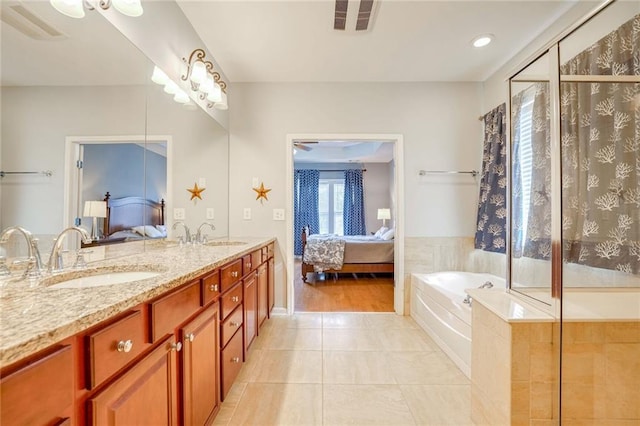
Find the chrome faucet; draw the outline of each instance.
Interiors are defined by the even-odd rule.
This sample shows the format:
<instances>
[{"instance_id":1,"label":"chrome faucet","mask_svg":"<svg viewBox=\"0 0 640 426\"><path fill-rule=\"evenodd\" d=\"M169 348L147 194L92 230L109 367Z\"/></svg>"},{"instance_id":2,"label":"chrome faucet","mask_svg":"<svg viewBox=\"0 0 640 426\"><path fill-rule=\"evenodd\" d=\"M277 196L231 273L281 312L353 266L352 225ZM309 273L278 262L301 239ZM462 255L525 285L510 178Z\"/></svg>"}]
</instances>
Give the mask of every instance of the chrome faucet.
<instances>
[{"instance_id":1,"label":"chrome faucet","mask_svg":"<svg viewBox=\"0 0 640 426\"><path fill-rule=\"evenodd\" d=\"M486 282L477 288L481 289L488 288L492 288L493 286L493 285L490 281L486 281Z\"/></svg>"},{"instance_id":2,"label":"chrome faucet","mask_svg":"<svg viewBox=\"0 0 640 426\"><path fill-rule=\"evenodd\" d=\"M188 227L182 221L178 221L173 224L172 229L174 230L176 229L178 225L182 225L183 229L184 227L185 237L185 243L191 243L191 233Z\"/></svg>"},{"instance_id":3,"label":"chrome faucet","mask_svg":"<svg viewBox=\"0 0 640 426\"><path fill-rule=\"evenodd\" d=\"M25 269L24 277L36 277L40 276L42 269L42 262L39 250L37 244L37 238L34 238L32 234L27 230L18 226L14 226L4 229L0 235L0 243L6 243L11 235L16 232L20 233L26 239L28 250L28 260L27 258L28 265L26 271Z\"/></svg>"},{"instance_id":4,"label":"chrome faucet","mask_svg":"<svg viewBox=\"0 0 640 426\"><path fill-rule=\"evenodd\" d=\"M215 227L212 223L208 222L203 222L198 228L195 238L195 244L199 244L203 243L204 236L203 236L201 231L202 231L203 226L208 226L212 229L211 230L215 231Z\"/></svg>"},{"instance_id":5,"label":"chrome faucet","mask_svg":"<svg viewBox=\"0 0 640 426\"><path fill-rule=\"evenodd\" d=\"M62 245L65 237L68 233L75 232L79 233L83 242L86 244L92 243L92 239L88 232L82 228L78 227L68 227L61 232L56 238L50 256L47 270L49 273L59 271L63 269L62 252Z\"/></svg>"}]
</instances>

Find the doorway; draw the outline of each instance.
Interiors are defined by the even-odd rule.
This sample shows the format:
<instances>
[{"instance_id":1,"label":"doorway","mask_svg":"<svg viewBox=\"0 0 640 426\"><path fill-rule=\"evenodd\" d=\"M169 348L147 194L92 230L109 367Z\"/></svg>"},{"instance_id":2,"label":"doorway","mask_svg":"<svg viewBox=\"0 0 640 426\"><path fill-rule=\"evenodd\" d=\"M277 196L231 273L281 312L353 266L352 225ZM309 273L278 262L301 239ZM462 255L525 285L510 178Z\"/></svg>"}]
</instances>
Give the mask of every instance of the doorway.
<instances>
[{"instance_id":1,"label":"doorway","mask_svg":"<svg viewBox=\"0 0 640 426\"><path fill-rule=\"evenodd\" d=\"M383 143L391 146L392 158L390 176L391 182L390 203L393 210L395 236L393 240L393 252L394 272L392 281L393 287L393 311L400 315L404 315L404 267L403 263L404 255L404 227L403 220L404 216L403 207L404 203L403 158L403 139L401 134L287 134L286 153L287 175L287 213L286 218L287 235L285 251L287 272L286 292L287 312L292 315L295 310L295 282L300 274L300 269L296 267L296 261L294 255L294 199L293 195L294 181L294 165L295 157L294 145L308 145L316 141L327 143L334 141L342 143L361 144L378 144Z\"/></svg>"}]
</instances>

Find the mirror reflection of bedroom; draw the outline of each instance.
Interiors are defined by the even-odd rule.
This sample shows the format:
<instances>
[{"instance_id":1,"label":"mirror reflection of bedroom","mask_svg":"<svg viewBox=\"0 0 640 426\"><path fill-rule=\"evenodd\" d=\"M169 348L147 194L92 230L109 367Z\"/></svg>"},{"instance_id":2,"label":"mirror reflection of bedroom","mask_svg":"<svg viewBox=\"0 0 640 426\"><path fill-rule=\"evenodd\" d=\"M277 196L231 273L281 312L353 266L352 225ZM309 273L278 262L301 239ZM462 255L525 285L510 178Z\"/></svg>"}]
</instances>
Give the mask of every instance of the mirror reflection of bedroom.
<instances>
[{"instance_id":1,"label":"mirror reflection of bedroom","mask_svg":"<svg viewBox=\"0 0 640 426\"><path fill-rule=\"evenodd\" d=\"M394 201L393 167L394 143L387 141L361 140L296 140L293 147L294 169L294 294L295 312L394 312Z\"/></svg>"}]
</instances>

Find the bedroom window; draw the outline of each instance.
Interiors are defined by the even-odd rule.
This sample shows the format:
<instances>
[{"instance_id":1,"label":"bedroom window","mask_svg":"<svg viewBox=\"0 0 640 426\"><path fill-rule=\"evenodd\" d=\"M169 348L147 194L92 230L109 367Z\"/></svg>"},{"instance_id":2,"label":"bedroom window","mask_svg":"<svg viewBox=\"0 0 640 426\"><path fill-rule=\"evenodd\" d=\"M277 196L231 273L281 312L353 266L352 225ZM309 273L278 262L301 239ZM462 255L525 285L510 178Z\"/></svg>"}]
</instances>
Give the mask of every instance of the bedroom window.
<instances>
[{"instance_id":1,"label":"bedroom window","mask_svg":"<svg viewBox=\"0 0 640 426\"><path fill-rule=\"evenodd\" d=\"M343 235L343 215L344 193L344 179L323 179L321 178L319 182L319 226L321 234L332 234Z\"/></svg>"}]
</instances>

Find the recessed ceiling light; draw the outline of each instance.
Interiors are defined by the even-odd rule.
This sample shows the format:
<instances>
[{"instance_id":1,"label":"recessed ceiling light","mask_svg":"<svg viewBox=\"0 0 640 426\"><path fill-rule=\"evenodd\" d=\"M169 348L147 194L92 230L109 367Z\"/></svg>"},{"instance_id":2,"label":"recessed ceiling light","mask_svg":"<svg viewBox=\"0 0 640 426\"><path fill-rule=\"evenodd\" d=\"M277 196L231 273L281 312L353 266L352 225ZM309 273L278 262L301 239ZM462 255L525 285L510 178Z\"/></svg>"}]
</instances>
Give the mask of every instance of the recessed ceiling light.
<instances>
[{"instance_id":1,"label":"recessed ceiling light","mask_svg":"<svg viewBox=\"0 0 640 426\"><path fill-rule=\"evenodd\" d=\"M489 44L493 39L493 35L489 34L485 34L477 37L472 40L472 43L474 47L483 47Z\"/></svg>"}]
</instances>

